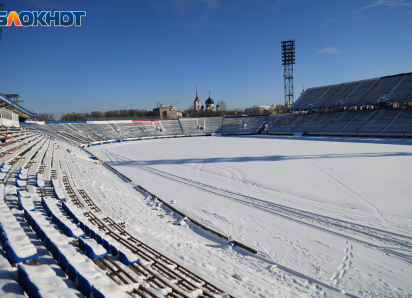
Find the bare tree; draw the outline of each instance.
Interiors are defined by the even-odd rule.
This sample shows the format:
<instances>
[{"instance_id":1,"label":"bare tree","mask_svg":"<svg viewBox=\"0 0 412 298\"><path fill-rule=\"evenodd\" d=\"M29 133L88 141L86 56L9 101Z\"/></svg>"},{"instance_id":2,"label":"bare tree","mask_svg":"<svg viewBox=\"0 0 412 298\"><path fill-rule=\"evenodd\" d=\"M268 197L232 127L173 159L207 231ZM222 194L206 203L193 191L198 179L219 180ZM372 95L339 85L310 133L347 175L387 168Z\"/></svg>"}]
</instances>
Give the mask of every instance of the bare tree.
<instances>
[{"instance_id":1,"label":"bare tree","mask_svg":"<svg viewBox=\"0 0 412 298\"><path fill-rule=\"evenodd\" d=\"M65 112L61 112L60 122L61 121L69 121L70 117L70 113L66 112L65 114Z\"/></svg>"},{"instance_id":2,"label":"bare tree","mask_svg":"<svg viewBox=\"0 0 412 298\"><path fill-rule=\"evenodd\" d=\"M62 115L61 116L60 121L86 121L86 115L85 113L81 113L71 112L73 113L65 112L67 113L61 112Z\"/></svg>"},{"instance_id":3,"label":"bare tree","mask_svg":"<svg viewBox=\"0 0 412 298\"><path fill-rule=\"evenodd\" d=\"M120 117L128 117L129 115L128 110L124 109L120 110L119 113Z\"/></svg>"},{"instance_id":4,"label":"bare tree","mask_svg":"<svg viewBox=\"0 0 412 298\"><path fill-rule=\"evenodd\" d=\"M103 117L103 113L100 111L93 111L88 114L86 114L86 117Z\"/></svg>"},{"instance_id":5,"label":"bare tree","mask_svg":"<svg viewBox=\"0 0 412 298\"><path fill-rule=\"evenodd\" d=\"M225 101L224 100L220 100L216 103L220 106L220 110L223 111L227 111L228 107L227 109L227 105Z\"/></svg>"},{"instance_id":6,"label":"bare tree","mask_svg":"<svg viewBox=\"0 0 412 298\"><path fill-rule=\"evenodd\" d=\"M113 110L104 112L98 111L93 111L89 113L83 113L71 112L73 113L65 112L61 112L61 113L60 121L86 121L87 117L93 118L97 117L98 118L108 117L106 118L115 117L139 117L144 116L149 114L149 111L144 109L143 110L137 109L131 109L127 110L123 109L121 110ZM52 121L54 120L50 120L48 121Z\"/></svg>"},{"instance_id":7,"label":"bare tree","mask_svg":"<svg viewBox=\"0 0 412 298\"><path fill-rule=\"evenodd\" d=\"M54 114L50 113L39 113L37 119L39 121L55 121L55 117Z\"/></svg>"}]
</instances>

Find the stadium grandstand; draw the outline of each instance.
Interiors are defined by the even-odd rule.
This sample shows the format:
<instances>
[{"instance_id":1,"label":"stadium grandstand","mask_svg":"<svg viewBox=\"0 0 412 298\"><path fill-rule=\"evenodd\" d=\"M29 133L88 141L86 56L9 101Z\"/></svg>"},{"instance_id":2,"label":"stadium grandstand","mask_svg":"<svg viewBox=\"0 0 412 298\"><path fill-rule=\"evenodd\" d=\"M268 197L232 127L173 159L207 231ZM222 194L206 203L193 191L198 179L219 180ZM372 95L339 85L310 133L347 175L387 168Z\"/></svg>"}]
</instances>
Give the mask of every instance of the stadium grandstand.
<instances>
[{"instance_id":1,"label":"stadium grandstand","mask_svg":"<svg viewBox=\"0 0 412 298\"><path fill-rule=\"evenodd\" d=\"M368 136L393 137L412 137L412 73L402 74L333 85L310 88L306 90L290 108L288 114L277 114L253 116L230 116L218 117L142 120L95 121L73 122L46 122L26 121L24 125L29 128L37 130L54 137L58 136L73 144L90 146L112 142L128 141L149 138L157 138L208 135L219 133L226 135L259 134L280 135L293 135Z\"/></svg>"},{"instance_id":2,"label":"stadium grandstand","mask_svg":"<svg viewBox=\"0 0 412 298\"><path fill-rule=\"evenodd\" d=\"M9 96L0 93L0 126L9 126L18 127L20 122L33 119L38 115L24 108L17 103L12 100Z\"/></svg>"},{"instance_id":3,"label":"stadium grandstand","mask_svg":"<svg viewBox=\"0 0 412 298\"><path fill-rule=\"evenodd\" d=\"M75 188L74 179L84 172L79 167L90 169L92 160L97 168L99 163L80 153L72 154L72 150L78 150L70 144L59 140L52 141L42 134L21 128L2 128L1 132L8 135L11 140L0 148L1 165L0 170L0 223L1 241L0 258L1 284L0 297L83 297L113 297L136 297L130 294L135 293L139 297L161 297L165 296L182 298L193 297L190 293L196 293L196 297L214 297L210 293L225 297L231 297L217 287L154 249L129 233L122 224L115 223L110 217L101 218L96 214L102 211L94 202L94 194L88 190ZM116 182L111 171L105 174L96 176L100 185L109 185L115 187ZM181 281L177 288L167 288L177 280ZM77 127L71 126L73 130L81 129L80 123ZM16 273L11 267L17 267ZM128 190L123 193L128 196Z\"/></svg>"},{"instance_id":4,"label":"stadium grandstand","mask_svg":"<svg viewBox=\"0 0 412 298\"><path fill-rule=\"evenodd\" d=\"M102 171L102 162L86 150L77 148L108 143L147 139L204 136L216 134L231 135L271 134L276 135L324 135L412 137L412 73L307 89L290 109L289 114L166 119L69 122L47 122L31 121L36 115L18 105L4 95L0 94L2 123L1 133L7 136L8 141L0 146L0 197L0 230L1 234L0 267L3 273L1 282L14 297L57 297L64 292L64 297L122 297L231 297L217 279L211 282L179 264L135 235L122 223L117 222L107 215L101 215L100 196L110 196L133 197L135 188L129 189L123 185L125 176L108 165ZM255 250L236 241L238 246L257 254ZM146 198L153 198L151 193L139 186ZM168 204L153 197L156 206ZM14 275L11 266L17 267L18 280ZM218 232L212 231L216 236L230 239ZM210 231L210 229L193 220L193 223ZM181 215L172 205L166 207ZM19 118L26 121L19 128Z\"/></svg>"},{"instance_id":5,"label":"stadium grandstand","mask_svg":"<svg viewBox=\"0 0 412 298\"><path fill-rule=\"evenodd\" d=\"M378 105L392 105L395 103L412 102L412 73L401 74L383 77L326 86L311 88L307 89L291 107L289 111L302 111L328 109L343 108L348 108Z\"/></svg>"}]
</instances>

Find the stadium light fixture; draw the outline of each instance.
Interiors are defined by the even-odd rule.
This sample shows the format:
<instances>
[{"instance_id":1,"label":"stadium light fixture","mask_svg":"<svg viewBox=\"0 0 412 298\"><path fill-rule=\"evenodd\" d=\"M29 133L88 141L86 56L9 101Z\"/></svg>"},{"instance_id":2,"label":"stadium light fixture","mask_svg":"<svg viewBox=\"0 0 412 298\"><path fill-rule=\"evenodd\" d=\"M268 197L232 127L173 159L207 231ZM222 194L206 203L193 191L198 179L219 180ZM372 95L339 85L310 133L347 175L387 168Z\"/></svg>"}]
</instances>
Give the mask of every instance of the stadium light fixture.
<instances>
[{"instance_id":1,"label":"stadium light fixture","mask_svg":"<svg viewBox=\"0 0 412 298\"><path fill-rule=\"evenodd\" d=\"M293 66L295 63L295 40L284 40L286 41L281 41L282 63L284 66L284 75L283 73L284 81L284 86L285 108L285 113L290 106L294 104L294 98L293 75Z\"/></svg>"}]
</instances>

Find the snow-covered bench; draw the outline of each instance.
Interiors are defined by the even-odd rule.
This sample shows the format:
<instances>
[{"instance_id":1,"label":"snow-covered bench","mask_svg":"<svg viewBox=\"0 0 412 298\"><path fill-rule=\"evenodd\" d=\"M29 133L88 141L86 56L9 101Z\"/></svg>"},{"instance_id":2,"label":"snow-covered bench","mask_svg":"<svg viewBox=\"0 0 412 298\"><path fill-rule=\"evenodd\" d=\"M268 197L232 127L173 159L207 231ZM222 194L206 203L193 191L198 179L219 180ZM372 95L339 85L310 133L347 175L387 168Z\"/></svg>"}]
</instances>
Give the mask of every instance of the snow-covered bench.
<instances>
[{"instance_id":1,"label":"snow-covered bench","mask_svg":"<svg viewBox=\"0 0 412 298\"><path fill-rule=\"evenodd\" d=\"M56 200L49 197L42 197L42 204L48 215L48 216L52 217L53 222L69 237L76 238L84 236L84 232L73 223L64 215L56 204Z\"/></svg>"},{"instance_id":2,"label":"snow-covered bench","mask_svg":"<svg viewBox=\"0 0 412 298\"><path fill-rule=\"evenodd\" d=\"M8 173L11 170L12 166L13 165L8 164L8 161L7 163L5 162L1 165L0 170L0 172L4 173Z\"/></svg>"},{"instance_id":3,"label":"snow-covered bench","mask_svg":"<svg viewBox=\"0 0 412 298\"><path fill-rule=\"evenodd\" d=\"M5 198L5 186L4 184L0 184L0 200L3 200L4 202Z\"/></svg>"},{"instance_id":4,"label":"snow-covered bench","mask_svg":"<svg viewBox=\"0 0 412 298\"><path fill-rule=\"evenodd\" d=\"M39 257L36 250L35 246L31 242L20 225L15 218L6 204L2 201L0 201L0 224L1 240L6 251L7 258L14 268L17 263L24 262L28 261L33 259L36 264Z\"/></svg>"},{"instance_id":5,"label":"snow-covered bench","mask_svg":"<svg viewBox=\"0 0 412 298\"><path fill-rule=\"evenodd\" d=\"M82 268L86 268L88 271L92 270L96 272L101 272L99 268L89 259L84 255L78 252L69 239L69 238L59 232L54 225L37 211L35 210L25 210L25 217L29 224L36 227L36 232L41 240L46 242L46 247L51 253L53 257L64 271L68 273L70 279L74 281L79 273L83 272ZM45 292L39 288L39 291Z\"/></svg>"},{"instance_id":6,"label":"snow-covered bench","mask_svg":"<svg viewBox=\"0 0 412 298\"><path fill-rule=\"evenodd\" d=\"M77 211L71 204L63 203L63 208L71 218L76 218L80 225L80 227L85 233L88 236L93 239L79 239L79 244L81 248L85 248L87 254L89 258L94 259L100 258L110 253L114 256L118 256L120 262L127 266L131 265L139 261L138 257L131 251L127 248L123 246L112 238L102 233L101 234L88 224L88 220L84 215L79 216ZM105 249L107 253L105 255L101 248ZM89 243L91 247L87 247L87 243Z\"/></svg>"},{"instance_id":7,"label":"snow-covered bench","mask_svg":"<svg viewBox=\"0 0 412 298\"><path fill-rule=\"evenodd\" d=\"M46 187L45 186L44 177L44 175L37 173L36 174L36 183L37 187L42 188Z\"/></svg>"},{"instance_id":8,"label":"snow-covered bench","mask_svg":"<svg viewBox=\"0 0 412 298\"><path fill-rule=\"evenodd\" d=\"M65 292L68 290L68 286L66 284L61 278L57 276L45 277L41 275L35 274L30 274L27 279L27 283L29 298L38 298L38 292Z\"/></svg>"},{"instance_id":9,"label":"snow-covered bench","mask_svg":"<svg viewBox=\"0 0 412 298\"><path fill-rule=\"evenodd\" d=\"M19 172L17 178L20 180L26 180L28 179L28 175L27 173L23 174L24 173Z\"/></svg>"},{"instance_id":10,"label":"snow-covered bench","mask_svg":"<svg viewBox=\"0 0 412 298\"><path fill-rule=\"evenodd\" d=\"M87 297L89 297L89 296L92 291L92 286L98 287L103 286L107 286L114 285L113 281L102 272L95 271L89 272L91 271L86 271L78 274L78 283L81 293Z\"/></svg>"},{"instance_id":11,"label":"snow-covered bench","mask_svg":"<svg viewBox=\"0 0 412 298\"><path fill-rule=\"evenodd\" d=\"M56 276L55 272L50 266L46 265L33 266L23 265L19 264L17 267L18 271L19 282L20 284L26 292L28 291L27 282L29 275L36 275L41 276L45 278Z\"/></svg>"},{"instance_id":12,"label":"snow-covered bench","mask_svg":"<svg viewBox=\"0 0 412 298\"><path fill-rule=\"evenodd\" d=\"M7 175L7 173L0 173L0 181L3 182L4 182L5 179Z\"/></svg>"},{"instance_id":13,"label":"snow-covered bench","mask_svg":"<svg viewBox=\"0 0 412 298\"><path fill-rule=\"evenodd\" d=\"M15 275L16 269L11 267L3 252L0 249L0 297L5 298L25 298L24 292L23 288L19 285L15 279Z\"/></svg>"},{"instance_id":14,"label":"snow-covered bench","mask_svg":"<svg viewBox=\"0 0 412 298\"><path fill-rule=\"evenodd\" d=\"M54 192L54 195L55 193L57 199L64 201L68 200L67 199L67 195L65 191L60 185L58 181L56 179L52 178L51 180Z\"/></svg>"},{"instance_id":15,"label":"snow-covered bench","mask_svg":"<svg viewBox=\"0 0 412 298\"><path fill-rule=\"evenodd\" d=\"M102 285L94 284L92 288L93 297L96 298L108 298L113 297L120 298L124 298L131 297L123 291L117 286L113 285Z\"/></svg>"},{"instance_id":16,"label":"snow-covered bench","mask_svg":"<svg viewBox=\"0 0 412 298\"><path fill-rule=\"evenodd\" d=\"M27 184L27 181L23 180L20 180L17 176L16 181L16 187L20 189L26 188Z\"/></svg>"}]
</instances>

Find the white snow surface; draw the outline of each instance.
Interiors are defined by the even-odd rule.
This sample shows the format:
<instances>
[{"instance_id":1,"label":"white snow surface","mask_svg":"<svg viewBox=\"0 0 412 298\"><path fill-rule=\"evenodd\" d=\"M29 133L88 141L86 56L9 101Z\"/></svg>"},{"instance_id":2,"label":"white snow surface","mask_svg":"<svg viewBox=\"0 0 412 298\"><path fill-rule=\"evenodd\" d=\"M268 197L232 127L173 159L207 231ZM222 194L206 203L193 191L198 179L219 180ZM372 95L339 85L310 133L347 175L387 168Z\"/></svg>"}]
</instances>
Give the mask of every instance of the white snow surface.
<instances>
[{"instance_id":1,"label":"white snow surface","mask_svg":"<svg viewBox=\"0 0 412 298\"><path fill-rule=\"evenodd\" d=\"M235 297L338 297L346 295L361 297L406 297L412 294L412 208L411 191L412 139L392 139L321 137L244 136L182 138L159 139L95 146L88 150L132 180L134 185L116 176L101 166L83 159L82 175L77 183L84 184L103 213L120 222L125 222L127 230L146 243ZM177 225L183 218L138 189L137 184L142 186L189 217L258 251L257 256L237 246L231 248L226 241L196 226L189 221L184 225ZM235 279L235 274L241 276L242 280ZM85 171L87 165L92 174Z\"/></svg>"}]
</instances>

